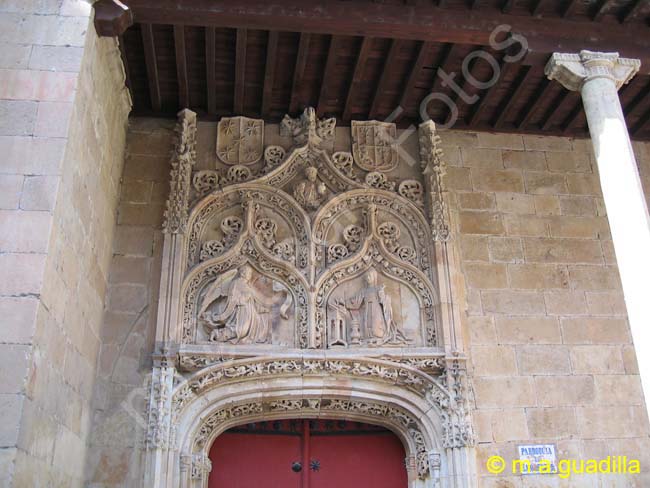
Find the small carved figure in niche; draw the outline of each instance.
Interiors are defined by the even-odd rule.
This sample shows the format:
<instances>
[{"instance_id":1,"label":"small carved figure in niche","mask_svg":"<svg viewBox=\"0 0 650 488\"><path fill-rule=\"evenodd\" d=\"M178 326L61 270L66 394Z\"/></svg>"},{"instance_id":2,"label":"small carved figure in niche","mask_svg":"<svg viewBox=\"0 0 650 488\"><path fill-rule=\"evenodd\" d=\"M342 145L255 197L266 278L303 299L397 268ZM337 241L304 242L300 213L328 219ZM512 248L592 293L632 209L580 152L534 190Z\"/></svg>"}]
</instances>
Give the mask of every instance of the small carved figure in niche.
<instances>
[{"instance_id":1,"label":"small carved figure in niche","mask_svg":"<svg viewBox=\"0 0 650 488\"><path fill-rule=\"evenodd\" d=\"M235 277L233 272L226 273L223 279L216 280L207 291L199 311L199 316L210 331L210 341L214 342L249 343L269 343L271 332L268 316L271 308L283 302L280 309L280 316L285 319L289 318L287 312L291 303L291 295L283 288L284 294L279 294L272 298L266 296L253 285L253 269L247 265L237 270ZM212 312L207 309L221 297L226 297L225 306L221 312ZM274 285L274 291L278 291Z\"/></svg>"},{"instance_id":2,"label":"small carved figure in niche","mask_svg":"<svg viewBox=\"0 0 650 488\"><path fill-rule=\"evenodd\" d=\"M307 210L314 210L318 209L324 200L327 192L327 189L324 183L318 181L318 170L314 167L309 166L305 170L306 179L301 181L296 187L293 193L293 195L297 202Z\"/></svg>"},{"instance_id":3,"label":"small carved figure in niche","mask_svg":"<svg viewBox=\"0 0 650 488\"><path fill-rule=\"evenodd\" d=\"M371 268L366 275L366 286L358 296L347 304L347 308L351 311L360 310L363 306L362 316L364 320L365 338L370 342L377 345L392 344L404 344L409 342L401 329L401 324L396 323L394 319L391 300L390 296L386 293L384 285L378 284L378 279L377 272Z\"/></svg>"}]
</instances>

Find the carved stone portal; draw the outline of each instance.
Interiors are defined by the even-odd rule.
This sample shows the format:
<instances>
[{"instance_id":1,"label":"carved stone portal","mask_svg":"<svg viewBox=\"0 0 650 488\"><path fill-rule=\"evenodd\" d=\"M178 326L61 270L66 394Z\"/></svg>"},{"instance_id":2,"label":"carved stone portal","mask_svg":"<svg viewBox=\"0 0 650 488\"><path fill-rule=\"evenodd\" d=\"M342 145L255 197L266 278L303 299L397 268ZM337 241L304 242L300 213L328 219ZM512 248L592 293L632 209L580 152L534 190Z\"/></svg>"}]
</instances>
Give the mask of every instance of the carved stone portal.
<instances>
[{"instance_id":1,"label":"carved stone portal","mask_svg":"<svg viewBox=\"0 0 650 488\"><path fill-rule=\"evenodd\" d=\"M394 125L375 121L353 123L351 148L337 145L335 119L318 119L313 108L294 118L286 116L265 147L263 122L234 116L219 122L215 164L196 157L196 115L186 110L179 115L178 142L172 161L172 189L167 206L164 256L156 342L147 427L146 486L158 487L206 488L210 465L208 454L213 439L229 426L262 420L308 416L349 419L377 423L396 431L404 443L410 488L426 486L469 486L472 475L467 469L473 437L468 411L464 358L451 297L454 285L447 242L449 235L443 185L444 165L434 124L430 120L419 127L420 166L400 161Z\"/></svg>"}]
</instances>

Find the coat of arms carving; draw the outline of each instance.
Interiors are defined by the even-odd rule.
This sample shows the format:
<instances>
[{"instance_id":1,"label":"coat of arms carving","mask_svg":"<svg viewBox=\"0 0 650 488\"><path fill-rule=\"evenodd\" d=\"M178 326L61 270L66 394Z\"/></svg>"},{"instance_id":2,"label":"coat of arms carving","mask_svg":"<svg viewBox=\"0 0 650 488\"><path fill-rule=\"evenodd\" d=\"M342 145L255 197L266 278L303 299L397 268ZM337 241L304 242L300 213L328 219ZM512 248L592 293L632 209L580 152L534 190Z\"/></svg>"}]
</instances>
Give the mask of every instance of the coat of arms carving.
<instances>
[{"instance_id":1,"label":"coat of arms carving","mask_svg":"<svg viewBox=\"0 0 650 488\"><path fill-rule=\"evenodd\" d=\"M377 121L352 121L351 126L351 131L353 142L352 146L354 159L358 166L367 171L387 172L392 170L398 165L398 152L396 138L396 124Z\"/></svg>"},{"instance_id":2,"label":"coat of arms carving","mask_svg":"<svg viewBox=\"0 0 650 488\"><path fill-rule=\"evenodd\" d=\"M226 164L231 165L250 165L259 161L263 154L264 126L263 120L249 118L241 116L236 117L222 117L218 124L217 141L217 154L220 160Z\"/></svg>"}]
</instances>

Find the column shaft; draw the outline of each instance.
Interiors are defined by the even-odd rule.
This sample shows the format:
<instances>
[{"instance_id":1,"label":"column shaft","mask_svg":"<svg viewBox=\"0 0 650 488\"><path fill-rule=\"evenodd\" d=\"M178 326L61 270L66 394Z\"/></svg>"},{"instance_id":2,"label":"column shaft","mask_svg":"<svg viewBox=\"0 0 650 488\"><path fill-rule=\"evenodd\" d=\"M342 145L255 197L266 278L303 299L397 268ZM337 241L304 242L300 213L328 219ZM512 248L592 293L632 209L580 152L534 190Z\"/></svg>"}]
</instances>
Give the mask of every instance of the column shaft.
<instances>
[{"instance_id":1,"label":"column shaft","mask_svg":"<svg viewBox=\"0 0 650 488\"><path fill-rule=\"evenodd\" d=\"M616 84L612 79L601 77L586 81L581 92L599 172L602 189L623 289L644 392L650 392L650 296L647 290L650 273L650 220L647 206L628 132L618 96Z\"/></svg>"}]
</instances>

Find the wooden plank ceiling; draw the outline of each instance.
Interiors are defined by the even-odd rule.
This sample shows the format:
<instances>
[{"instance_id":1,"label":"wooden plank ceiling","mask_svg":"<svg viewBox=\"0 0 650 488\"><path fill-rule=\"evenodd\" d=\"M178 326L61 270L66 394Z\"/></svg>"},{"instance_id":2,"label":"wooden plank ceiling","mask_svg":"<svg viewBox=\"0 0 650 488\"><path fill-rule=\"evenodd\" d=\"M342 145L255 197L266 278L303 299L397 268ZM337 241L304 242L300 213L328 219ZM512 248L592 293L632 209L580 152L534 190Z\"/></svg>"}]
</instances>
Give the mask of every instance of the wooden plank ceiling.
<instances>
[{"instance_id":1,"label":"wooden plank ceiling","mask_svg":"<svg viewBox=\"0 0 650 488\"><path fill-rule=\"evenodd\" d=\"M208 120L237 113L276 122L287 113L294 115L307 106L315 106L320 116L335 116L341 126L355 119L395 119L400 127L420 122L419 103L432 91L447 95L458 107L457 129L583 136L588 132L579 94L565 90L559 83L547 81L542 70L552 51L577 52L580 48L620 52L623 57L642 57L643 69L620 93L630 132L635 139L650 141L650 0L382 0L324 0L313 2L286 0L253 1L177 0L122 0L132 10L134 24L119 37L136 115L173 116L181 107L189 107ZM495 85L477 88L460 74L465 56L478 51L489 53L500 67L500 75ZM517 63L506 63L506 50L494 50L487 39L494 26L506 23L528 40L529 52ZM491 79L494 71L485 60L476 57L467 66L471 75L482 82ZM451 115L448 105L436 100L428 105L428 115L438 123L448 121ZM456 74L455 81L468 95L460 96L436 74L438 68ZM518 52L521 46L514 44L511 52Z\"/></svg>"}]
</instances>

